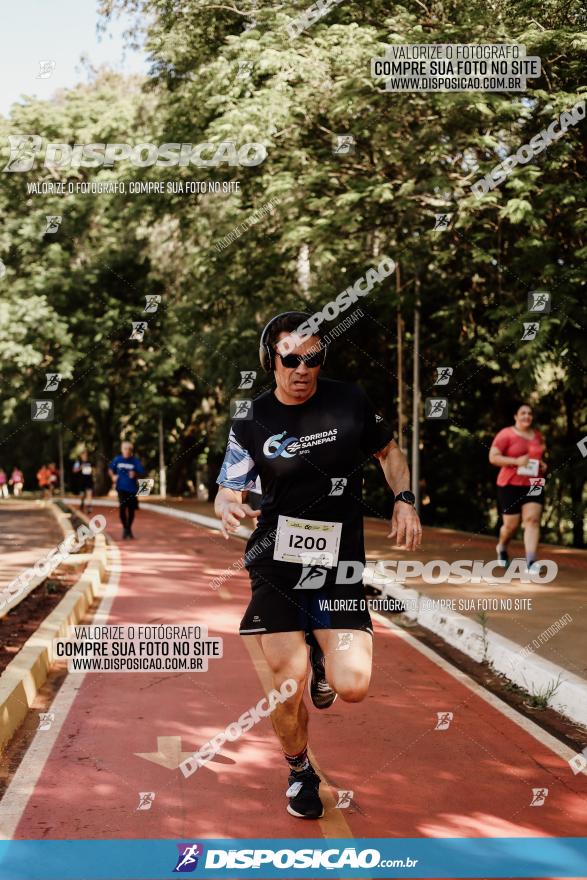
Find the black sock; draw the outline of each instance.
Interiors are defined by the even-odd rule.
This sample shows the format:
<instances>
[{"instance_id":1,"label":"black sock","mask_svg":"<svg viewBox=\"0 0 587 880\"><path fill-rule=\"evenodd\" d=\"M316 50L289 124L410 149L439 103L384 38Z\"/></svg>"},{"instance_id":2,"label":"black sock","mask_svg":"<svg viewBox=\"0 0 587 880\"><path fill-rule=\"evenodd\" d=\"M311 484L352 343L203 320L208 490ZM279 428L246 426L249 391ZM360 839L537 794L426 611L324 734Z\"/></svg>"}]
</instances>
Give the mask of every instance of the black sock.
<instances>
[{"instance_id":1,"label":"black sock","mask_svg":"<svg viewBox=\"0 0 587 880\"><path fill-rule=\"evenodd\" d=\"M308 756L307 744L302 751L295 755L289 755L284 752L284 756L291 769L297 772L307 769L311 765Z\"/></svg>"}]
</instances>

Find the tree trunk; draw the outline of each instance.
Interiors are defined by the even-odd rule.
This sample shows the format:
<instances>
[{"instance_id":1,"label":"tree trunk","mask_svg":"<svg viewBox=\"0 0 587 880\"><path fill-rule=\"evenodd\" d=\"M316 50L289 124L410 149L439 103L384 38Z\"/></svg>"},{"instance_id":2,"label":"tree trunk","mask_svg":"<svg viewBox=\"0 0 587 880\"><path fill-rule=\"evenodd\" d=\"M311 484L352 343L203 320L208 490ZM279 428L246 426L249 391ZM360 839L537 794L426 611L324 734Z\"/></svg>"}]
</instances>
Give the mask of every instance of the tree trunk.
<instances>
[{"instance_id":1,"label":"tree trunk","mask_svg":"<svg viewBox=\"0 0 587 880\"><path fill-rule=\"evenodd\" d=\"M113 430L113 424L115 404L115 395L113 390L109 396L109 404L107 410L92 413L96 427L97 439L97 447L95 461L96 472L95 483L95 495L103 495L108 493L112 484L108 471L108 463L113 459L115 440Z\"/></svg>"}]
</instances>

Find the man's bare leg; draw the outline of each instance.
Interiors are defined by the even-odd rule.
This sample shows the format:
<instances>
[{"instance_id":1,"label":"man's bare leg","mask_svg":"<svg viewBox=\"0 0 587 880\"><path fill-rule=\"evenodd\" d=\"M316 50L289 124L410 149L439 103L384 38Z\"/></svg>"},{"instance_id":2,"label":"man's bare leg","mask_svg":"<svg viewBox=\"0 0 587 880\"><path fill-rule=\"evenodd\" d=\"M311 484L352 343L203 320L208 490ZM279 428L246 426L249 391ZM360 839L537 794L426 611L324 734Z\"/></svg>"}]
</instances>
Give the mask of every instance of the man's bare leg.
<instances>
[{"instance_id":1,"label":"man's bare leg","mask_svg":"<svg viewBox=\"0 0 587 880\"><path fill-rule=\"evenodd\" d=\"M263 652L272 674L274 688L279 689L286 680L293 679L297 685L295 693L275 708L270 717L275 731L279 739L290 771L287 790L288 804L287 809L290 814L300 818L318 819L325 813L319 794L320 779L312 767L307 754L308 738L308 713L303 698L308 671L308 653L304 632L296 632L268 634L258 637Z\"/></svg>"},{"instance_id":2,"label":"man's bare leg","mask_svg":"<svg viewBox=\"0 0 587 880\"><path fill-rule=\"evenodd\" d=\"M297 690L292 696L277 706L270 716L272 724L285 753L289 755L296 755L306 747L308 738L308 712L303 700L304 689L308 671L308 654L304 632L273 633L257 637L266 660L271 671L274 689L279 689L286 680L293 679L297 684Z\"/></svg>"},{"instance_id":3,"label":"man's bare leg","mask_svg":"<svg viewBox=\"0 0 587 880\"><path fill-rule=\"evenodd\" d=\"M360 630L351 631L318 629L313 632L323 652L325 659L325 673L329 684L345 702L358 702L364 699L367 693L370 681L372 665L373 638L370 633Z\"/></svg>"}]
</instances>

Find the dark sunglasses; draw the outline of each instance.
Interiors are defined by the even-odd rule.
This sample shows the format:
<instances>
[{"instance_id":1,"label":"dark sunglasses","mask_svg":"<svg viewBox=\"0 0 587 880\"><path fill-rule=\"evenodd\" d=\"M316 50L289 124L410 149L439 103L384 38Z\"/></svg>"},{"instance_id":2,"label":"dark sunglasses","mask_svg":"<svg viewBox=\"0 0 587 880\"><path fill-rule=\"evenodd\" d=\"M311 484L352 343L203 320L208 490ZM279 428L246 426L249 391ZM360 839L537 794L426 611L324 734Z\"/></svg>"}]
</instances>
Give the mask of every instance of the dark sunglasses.
<instances>
[{"instance_id":1,"label":"dark sunglasses","mask_svg":"<svg viewBox=\"0 0 587 880\"><path fill-rule=\"evenodd\" d=\"M315 354L307 356L293 354L289 354L284 356L278 353L284 367L288 369L294 369L298 367L301 362L305 363L307 367L312 368L320 366L324 363L324 358L325 352L322 350Z\"/></svg>"}]
</instances>

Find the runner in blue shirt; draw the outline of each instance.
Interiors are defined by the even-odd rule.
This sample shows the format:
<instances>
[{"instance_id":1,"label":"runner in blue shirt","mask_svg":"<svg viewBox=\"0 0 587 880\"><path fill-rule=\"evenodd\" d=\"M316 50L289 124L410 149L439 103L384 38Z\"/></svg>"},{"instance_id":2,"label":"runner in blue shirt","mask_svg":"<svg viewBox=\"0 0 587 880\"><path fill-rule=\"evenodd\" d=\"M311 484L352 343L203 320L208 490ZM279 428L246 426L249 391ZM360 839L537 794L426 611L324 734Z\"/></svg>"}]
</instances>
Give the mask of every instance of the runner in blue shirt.
<instances>
[{"instance_id":1,"label":"runner in blue shirt","mask_svg":"<svg viewBox=\"0 0 587 880\"><path fill-rule=\"evenodd\" d=\"M132 527L136 511L139 505L137 496L138 486L137 475L142 475L146 472L138 457L133 455L133 443L124 440L121 445L121 453L112 460L109 465L109 472L117 491L119 500L119 514L123 529L122 539L134 538Z\"/></svg>"}]
</instances>

